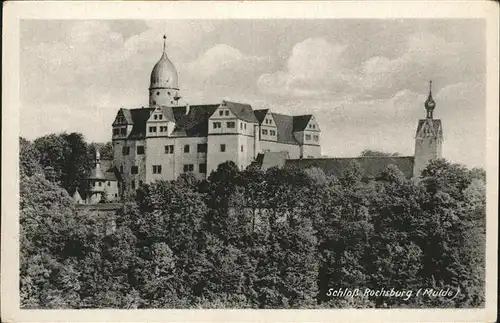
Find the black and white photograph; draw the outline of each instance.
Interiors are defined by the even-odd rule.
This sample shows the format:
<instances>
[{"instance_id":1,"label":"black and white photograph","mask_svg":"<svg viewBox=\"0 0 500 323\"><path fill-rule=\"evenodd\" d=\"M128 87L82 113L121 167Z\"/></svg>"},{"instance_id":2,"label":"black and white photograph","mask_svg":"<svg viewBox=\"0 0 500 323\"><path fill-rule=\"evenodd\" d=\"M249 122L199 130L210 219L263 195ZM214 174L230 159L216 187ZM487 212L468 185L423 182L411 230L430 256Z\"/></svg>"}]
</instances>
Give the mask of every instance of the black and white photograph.
<instances>
[{"instance_id":1,"label":"black and white photograph","mask_svg":"<svg viewBox=\"0 0 500 323\"><path fill-rule=\"evenodd\" d=\"M210 15L175 16L175 12L163 18L154 15L94 17L95 12L78 18L30 16L16 20L17 58L15 97L17 121L3 116L3 123L16 123L13 154L2 157L11 159L17 184L10 185L9 197L16 195L17 204L2 209L2 222L13 217L17 226L4 237L7 228L2 224L2 246L16 251L18 311L69 310L177 310L306 310L303 320L319 310L333 321L335 310L376 310L387 314L392 310L477 310L467 320L495 320L481 311L497 305L487 290L496 291L496 273L486 270L490 263L496 271L496 258L487 258L487 248L496 248L496 202L487 198L498 189L498 158L498 118L498 102L489 103L488 34L492 24L484 17L346 17L321 15L317 18ZM7 182L2 180L2 194L5 200ZM263 3L252 10L265 10ZM54 319L67 321L62 314Z\"/></svg>"}]
</instances>

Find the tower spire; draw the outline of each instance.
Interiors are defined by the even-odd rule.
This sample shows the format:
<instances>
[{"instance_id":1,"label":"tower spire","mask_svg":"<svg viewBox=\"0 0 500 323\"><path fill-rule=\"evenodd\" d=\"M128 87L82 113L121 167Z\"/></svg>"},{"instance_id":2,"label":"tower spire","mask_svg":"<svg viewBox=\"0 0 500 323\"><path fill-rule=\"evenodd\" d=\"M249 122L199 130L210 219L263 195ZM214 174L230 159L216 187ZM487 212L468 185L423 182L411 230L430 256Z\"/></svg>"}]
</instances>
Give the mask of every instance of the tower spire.
<instances>
[{"instance_id":1,"label":"tower spire","mask_svg":"<svg viewBox=\"0 0 500 323\"><path fill-rule=\"evenodd\" d=\"M429 94L427 99L425 102L425 108L427 112L427 116L426 116L428 119L432 119L433 117L433 111L435 107L435 102L432 97L432 81L433 80L429 81Z\"/></svg>"},{"instance_id":2,"label":"tower spire","mask_svg":"<svg viewBox=\"0 0 500 323\"><path fill-rule=\"evenodd\" d=\"M163 38L163 53L166 53L166 36L164 33Z\"/></svg>"}]
</instances>

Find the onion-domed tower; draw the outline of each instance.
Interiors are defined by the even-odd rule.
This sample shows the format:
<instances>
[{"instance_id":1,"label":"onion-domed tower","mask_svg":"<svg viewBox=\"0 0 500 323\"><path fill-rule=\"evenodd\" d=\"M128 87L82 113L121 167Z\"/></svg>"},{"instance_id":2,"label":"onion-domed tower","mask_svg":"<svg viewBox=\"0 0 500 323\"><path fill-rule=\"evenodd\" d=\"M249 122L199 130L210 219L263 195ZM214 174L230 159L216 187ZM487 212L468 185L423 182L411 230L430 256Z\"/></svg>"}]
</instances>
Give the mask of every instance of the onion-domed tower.
<instances>
[{"instance_id":1,"label":"onion-domed tower","mask_svg":"<svg viewBox=\"0 0 500 323\"><path fill-rule=\"evenodd\" d=\"M175 67L166 54L166 35L163 36L164 41L163 52L161 57L154 67L151 74L149 92L149 103L150 107L159 106L172 106L177 105L178 100L180 99L178 81L178 73Z\"/></svg>"},{"instance_id":2,"label":"onion-domed tower","mask_svg":"<svg viewBox=\"0 0 500 323\"><path fill-rule=\"evenodd\" d=\"M414 176L419 177L422 171L428 164L432 160L437 159L442 157L443 132L442 127L441 120L437 119L434 119L433 114L436 104L432 96L432 80L429 84L429 92L428 97L424 104L426 111L426 119L419 120L415 140Z\"/></svg>"}]
</instances>

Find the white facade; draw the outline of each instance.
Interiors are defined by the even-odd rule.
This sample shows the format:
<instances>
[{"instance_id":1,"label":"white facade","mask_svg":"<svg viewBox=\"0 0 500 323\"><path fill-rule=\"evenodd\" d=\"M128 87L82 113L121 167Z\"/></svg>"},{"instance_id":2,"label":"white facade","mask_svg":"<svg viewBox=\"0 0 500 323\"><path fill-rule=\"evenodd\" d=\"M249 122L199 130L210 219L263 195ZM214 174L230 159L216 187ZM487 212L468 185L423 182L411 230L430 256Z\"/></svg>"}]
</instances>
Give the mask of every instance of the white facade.
<instances>
[{"instance_id":1,"label":"white facade","mask_svg":"<svg viewBox=\"0 0 500 323\"><path fill-rule=\"evenodd\" d=\"M138 188L141 183L149 183L159 180L174 180L183 173L193 173L198 179L204 179L222 163L229 161L234 162L241 171L254 161L259 153L270 151L287 151L292 158L321 157L319 141L320 130L313 116L298 116L301 121L297 128L294 116L283 116L279 119L270 111L257 115L250 105L222 101L219 105L193 106L178 106L179 92L177 71L163 50L163 55L153 69L149 89L149 108L128 110L120 109L113 124L112 137L114 152L113 165L121 173L123 180L122 191L132 191ZM310 124L305 124L304 119Z\"/></svg>"}]
</instances>

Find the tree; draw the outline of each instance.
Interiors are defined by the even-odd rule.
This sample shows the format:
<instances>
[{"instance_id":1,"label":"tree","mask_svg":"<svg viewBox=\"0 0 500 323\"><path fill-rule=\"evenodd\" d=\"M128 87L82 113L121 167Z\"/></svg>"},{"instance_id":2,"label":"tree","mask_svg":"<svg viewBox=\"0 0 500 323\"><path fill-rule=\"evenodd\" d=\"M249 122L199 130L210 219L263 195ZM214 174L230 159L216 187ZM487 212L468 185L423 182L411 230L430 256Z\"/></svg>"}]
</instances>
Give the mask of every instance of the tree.
<instances>
[{"instance_id":1,"label":"tree","mask_svg":"<svg viewBox=\"0 0 500 323\"><path fill-rule=\"evenodd\" d=\"M43 174L43 169L39 162L41 157L41 153L32 143L21 137L19 139L19 157L20 173L21 177L26 176L31 176L35 174Z\"/></svg>"},{"instance_id":2,"label":"tree","mask_svg":"<svg viewBox=\"0 0 500 323\"><path fill-rule=\"evenodd\" d=\"M83 183L83 179L89 175L92 165L91 160L87 159L88 151L87 145L83 139L83 135L76 133L67 134L66 132L60 134L52 134L41 137L35 140L34 145L41 154L41 166L44 167L48 166L53 167L57 176L56 181L60 182L63 188L72 193ZM85 188L79 187L82 191Z\"/></svg>"}]
</instances>

